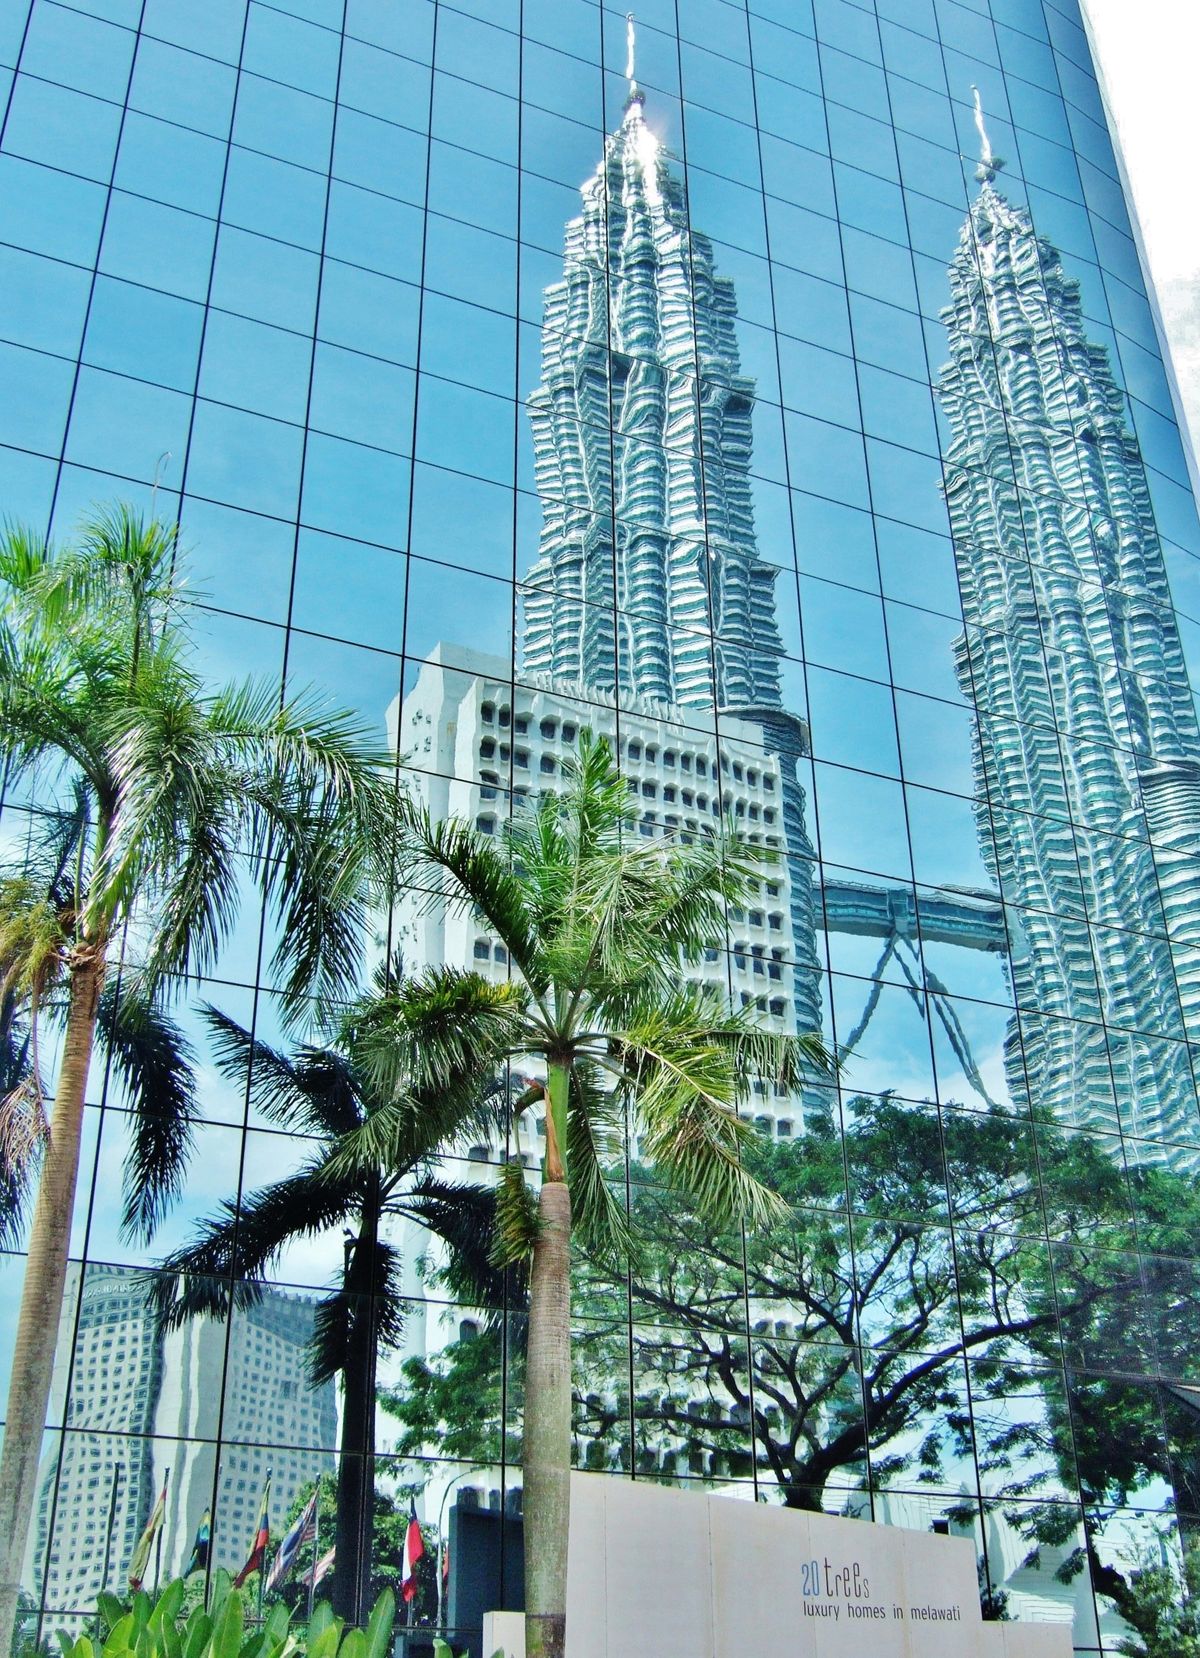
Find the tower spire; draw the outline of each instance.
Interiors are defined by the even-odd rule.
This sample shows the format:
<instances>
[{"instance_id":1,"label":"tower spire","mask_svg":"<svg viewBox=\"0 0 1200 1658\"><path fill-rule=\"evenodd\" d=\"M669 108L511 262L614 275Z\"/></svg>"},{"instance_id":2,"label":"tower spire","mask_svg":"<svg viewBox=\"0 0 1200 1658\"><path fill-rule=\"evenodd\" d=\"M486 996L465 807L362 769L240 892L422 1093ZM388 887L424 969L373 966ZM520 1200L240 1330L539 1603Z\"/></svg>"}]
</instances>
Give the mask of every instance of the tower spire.
<instances>
[{"instance_id":1,"label":"tower spire","mask_svg":"<svg viewBox=\"0 0 1200 1658\"><path fill-rule=\"evenodd\" d=\"M1004 160L993 152L986 126L980 91L976 85L972 85L975 124L979 134L981 150L980 163L975 176L982 183L994 182L997 173L1004 165Z\"/></svg>"},{"instance_id":2,"label":"tower spire","mask_svg":"<svg viewBox=\"0 0 1200 1658\"><path fill-rule=\"evenodd\" d=\"M627 51L625 74L629 89L625 107L627 112L634 104L644 105L644 96L635 79L635 59L636 41L634 12L626 13L626 29Z\"/></svg>"}]
</instances>

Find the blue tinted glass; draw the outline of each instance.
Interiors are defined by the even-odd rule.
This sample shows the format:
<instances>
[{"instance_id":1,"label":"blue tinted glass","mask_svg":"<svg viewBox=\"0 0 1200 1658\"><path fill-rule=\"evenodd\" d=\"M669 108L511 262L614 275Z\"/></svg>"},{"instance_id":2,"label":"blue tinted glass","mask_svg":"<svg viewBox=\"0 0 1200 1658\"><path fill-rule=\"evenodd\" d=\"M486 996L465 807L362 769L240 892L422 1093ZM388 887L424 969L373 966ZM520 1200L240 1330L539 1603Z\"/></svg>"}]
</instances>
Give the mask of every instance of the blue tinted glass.
<instances>
[{"instance_id":1,"label":"blue tinted glass","mask_svg":"<svg viewBox=\"0 0 1200 1658\"><path fill-rule=\"evenodd\" d=\"M0 330L9 341L66 356L76 353L82 333L91 281L83 270L9 247L0 247Z\"/></svg>"},{"instance_id":2,"label":"blue tinted glass","mask_svg":"<svg viewBox=\"0 0 1200 1658\"><path fill-rule=\"evenodd\" d=\"M222 137L230 130L237 74L231 66L144 36L139 45L129 94L130 108Z\"/></svg>"},{"instance_id":3,"label":"blue tinted glass","mask_svg":"<svg viewBox=\"0 0 1200 1658\"><path fill-rule=\"evenodd\" d=\"M3 151L91 179L107 181L112 171L121 120L120 107L85 94L22 76L14 83L3 141Z\"/></svg>"},{"instance_id":4,"label":"blue tinted glass","mask_svg":"<svg viewBox=\"0 0 1200 1658\"><path fill-rule=\"evenodd\" d=\"M103 277L97 279L91 304L83 353L86 362L190 392L195 381L204 311L198 305L132 284Z\"/></svg>"},{"instance_id":5,"label":"blue tinted glass","mask_svg":"<svg viewBox=\"0 0 1200 1658\"><path fill-rule=\"evenodd\" d=\"M136 37L133 32L44 0L33 9L21 59L22 72L120 103L124 100Z\"/></svg>"}]
</instances>

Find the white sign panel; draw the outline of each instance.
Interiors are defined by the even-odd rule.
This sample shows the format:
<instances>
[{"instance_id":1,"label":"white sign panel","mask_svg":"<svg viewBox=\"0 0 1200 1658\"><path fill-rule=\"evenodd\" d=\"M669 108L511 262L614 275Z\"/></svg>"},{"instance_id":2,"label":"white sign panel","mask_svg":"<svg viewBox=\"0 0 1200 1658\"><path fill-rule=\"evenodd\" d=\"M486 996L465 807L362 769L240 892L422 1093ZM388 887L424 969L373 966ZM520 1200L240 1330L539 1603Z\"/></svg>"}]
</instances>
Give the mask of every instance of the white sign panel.
<instances>
[{"instance_id":1,"label":"white sign panel","mask_svg":"<svg viewBox=\"0 0 1200 1658\"><path fill-rule=\"evenodd\" d=\"M982 1623L973 1542L603 1476L572 1476L567 1658L740 1658L757 1649L787 1658L1021 1658L1072 1658L1069 1626Z\"/></svg>"}]
</instances>

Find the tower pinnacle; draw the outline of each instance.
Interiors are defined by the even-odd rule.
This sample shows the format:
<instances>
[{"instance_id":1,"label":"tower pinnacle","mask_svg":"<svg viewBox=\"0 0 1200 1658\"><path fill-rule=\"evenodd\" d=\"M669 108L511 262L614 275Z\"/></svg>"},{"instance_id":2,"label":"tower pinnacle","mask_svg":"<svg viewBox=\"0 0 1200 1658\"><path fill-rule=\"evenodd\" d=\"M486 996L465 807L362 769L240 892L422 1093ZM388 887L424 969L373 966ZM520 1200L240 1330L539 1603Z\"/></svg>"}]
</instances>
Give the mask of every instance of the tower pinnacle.
<instances>
[{"instance_id":1,"label":"tower pinnacle","mask_svg":"<svg viewBox=\"0 0 1200 1658\"><path fill-rule=\"evenodd\" d=\"M997 172L1005 165L1004 160L993 153L985 122L981 95L978 87L973 84L971 88L974 99L974 114L975 124L979 134L981 150L980 163L975 177L982 183L994 182Z\"/></svg>"},{"instance_id":2,"label":"tower pinnacle","mask_svg":"<svg viewBox=\"0 0 1200 1658\"><path fill-rule=\"evenodd\" d=\"M633 11L626 15L627 55L625 73L629 88L625 107L627 112L634 104L644 105L644 96L635 79L635 20Z\"/></svg>"}]
</instances>

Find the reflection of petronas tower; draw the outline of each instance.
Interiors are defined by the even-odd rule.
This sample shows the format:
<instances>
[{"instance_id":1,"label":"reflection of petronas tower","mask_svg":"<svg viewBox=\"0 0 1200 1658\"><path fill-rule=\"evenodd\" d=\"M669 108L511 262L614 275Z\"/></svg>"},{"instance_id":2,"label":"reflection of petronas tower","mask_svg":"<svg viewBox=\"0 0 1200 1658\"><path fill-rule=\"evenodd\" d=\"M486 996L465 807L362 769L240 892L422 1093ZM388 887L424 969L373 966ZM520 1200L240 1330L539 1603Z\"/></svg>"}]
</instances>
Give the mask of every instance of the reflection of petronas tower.
<instances>
[{"instance_id":1,"label":"reflection of petronas tower","mask_svg":"<svg viewBox=\"0 0 1200 1658\"><path fill-rule=\"evenodd\" d=\"M951 267L952 304L945 313L953 359L940 387L952 435L946 458L946 485L966 627L956 649L959 680L975 711L975 766L983 853L1009 905L1013 981L1025 1054L1009 1036L1010 1086L1062 1122L1154 1135L1195 1134L1195 1088L1184 1035L1200 1042L1200 917L1194 903L1200 869L1200 743L1142 461L1104 350L1086 337L1077 285L1065 275L1058 252L1036 236L1027 212L1010 204L994 187L996 165L985 144L982 185Z\"/></svg>"},{"instance_id":2,"label":"reflection of petronas tower","mask_svg":"<svg viewBox=\"0 0 1200 1658\"><path fill-rule=\"evenodd\" d=\"M818 1025L811 862L795 760L807 744L803 724L782 709L778 664L782 648L774 611L774 569L758 558L750 484L753 382L739 373L733 284L715 273L711 244L688 225L681 187L644 118L642 95L633 82L622 125L606 142L604 161L583 188L583 212L567 228L563 279L546 289L541 383L529 399L543 526L538 560L527 575L523 671L589 694L644 699L668 708L711 709L760 729L762 745L778 756L790 878L797 1017L809 1029Z\"/></svg>"},{"instance_id":3,"label":"reflection of petronas tower","mask_svg":"<svg viewBox=\"0 0 1200 1658\"><path fill-rule=\"evenodd\" d=\"M526 600L526 667L609 690L619 688L688 706L779 704L776 656L781 650L773 603L774 570L757 559L749 479L753 382L739 375L732 283L715 275L708 239L688 230L682 195L634 94L619 132L607 141L605 162L583 189L584 213L568 227L564 279L546 290L542 384L530 400L544 526L540 559L527 578L539 590Z\"/></svg>"}]
</instances>

